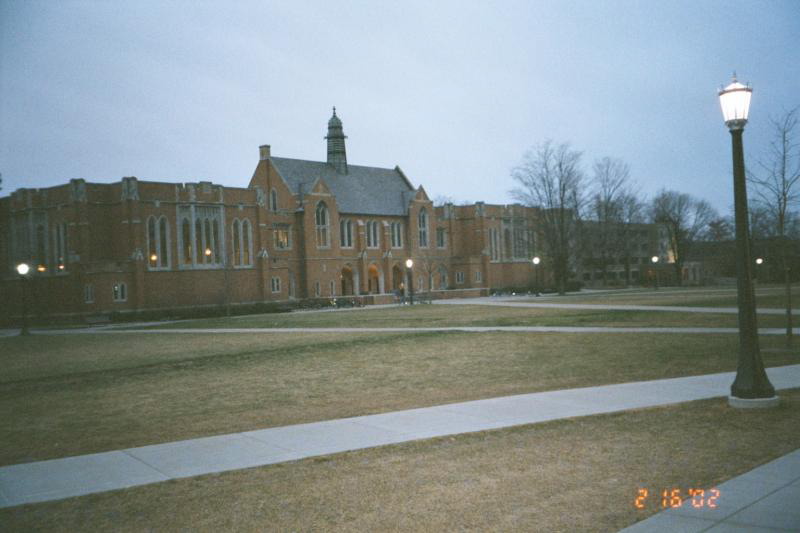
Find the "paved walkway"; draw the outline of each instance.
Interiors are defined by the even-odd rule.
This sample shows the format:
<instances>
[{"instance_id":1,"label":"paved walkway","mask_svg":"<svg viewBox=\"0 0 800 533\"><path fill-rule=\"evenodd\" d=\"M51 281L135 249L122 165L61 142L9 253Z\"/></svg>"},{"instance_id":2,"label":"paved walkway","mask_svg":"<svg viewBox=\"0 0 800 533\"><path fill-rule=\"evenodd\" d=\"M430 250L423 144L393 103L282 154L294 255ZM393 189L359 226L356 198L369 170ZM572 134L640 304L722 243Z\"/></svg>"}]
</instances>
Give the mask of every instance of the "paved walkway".
<instances>
[{"instance_id":1,"label":"paved walkway","mask_svg":"<svg viewBox=\"0 0 800 533\"><path fill-rule=\"evenodd\" d=\"M431 303L442 305L481 305L505 307L532 308L559 309L590 310L633 311L647 311L693 313L731 314L738 314L738 307L702 307L680 306L646 305L622 304L596 304L578 303L517 301L513 299L485 297L478 298L443 300L435 300ZM757 314L766 315L785 315L787 310L776 308L756 308ZM792 309L792 315L800 315L800 309Z\"/></svg>"},{"instance_id":2,"label":"paved walkway","mask_svg":"<svg viewBox=\"0 0 800 533\"><path fill-rule=\"evenodd\" d=\"M800 531L800 449L714 487L719 491L719 498L713 501L714 509L708 506L708 497L714 494L706 491L703 498L696 496L693 502L687 499L678 507L666 510L623 530L624 533L640 533L661 531L690 533L699 532L773 532ZM656 494L649 499L651 504L660 505L660 496Z\"/></svg>"},{"instance_id":3,"label":"paved walkway","mask_svg":"<svg viewBox=\"0 0 800 533\"><path fill-rule=\"evenodd\" d=\"M274 333L414 333L441 332L470 332L475 333L498 332L547 333L637 333L672 334L739 334L739 328L681 327L616 327L594 326L443 326L439 327L306 327L280 328L177 328L141 329L136 328L124 329L120 328L110 329L100 328L48 329L30 330L31 335L108 334L140 333L145 334L198 334L209 333L213 334ZM759 335L785 335L785 328L759 328ZM794 332L800 335L800 328L794 328ZM6 330L10 336L14 330Z\"/></svg>"},{"instance_id":4,"label":"paved walkway","mask_svg":"<svg viewBox=\"0 0 800 533\"><path fill-rule=\"evenodd\" d=\"M47 501L204 474L272 464L315 456L435 437L508 427L565 418L677 403L727 395L735 373L715 374L509 396L416 409L230 434L59 459L0 467L0 508L35 502ZM776 389L800 388L800 364L768 369L769 377Z\"/></svg>"}]
</instances>

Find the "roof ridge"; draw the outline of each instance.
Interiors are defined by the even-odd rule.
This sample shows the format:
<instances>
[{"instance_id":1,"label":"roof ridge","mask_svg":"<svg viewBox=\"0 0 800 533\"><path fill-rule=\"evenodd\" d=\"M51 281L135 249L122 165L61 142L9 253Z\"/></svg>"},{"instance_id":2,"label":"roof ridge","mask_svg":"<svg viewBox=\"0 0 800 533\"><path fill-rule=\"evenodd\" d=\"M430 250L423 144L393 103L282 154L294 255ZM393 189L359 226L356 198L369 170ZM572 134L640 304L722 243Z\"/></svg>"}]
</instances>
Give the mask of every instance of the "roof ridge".
<instances>
[{"instance_id":1,"label":"roof ridge","mask_svg":"<svg viewBox=\"0 0 800 533\"><path fill-rule=\"evenodd\" d=\"M316 161L305 159L294 158L284 157L274 157L274 156L269 159L278 159L295 161L307 163L313 163L328 166L329 163L322 161ZM372 166L360 165L356 165L348 163L348 168L354 167L359 168L376 169L389 171L396 172L395 168L380 167Z\"/></svg>"}]
</instances>

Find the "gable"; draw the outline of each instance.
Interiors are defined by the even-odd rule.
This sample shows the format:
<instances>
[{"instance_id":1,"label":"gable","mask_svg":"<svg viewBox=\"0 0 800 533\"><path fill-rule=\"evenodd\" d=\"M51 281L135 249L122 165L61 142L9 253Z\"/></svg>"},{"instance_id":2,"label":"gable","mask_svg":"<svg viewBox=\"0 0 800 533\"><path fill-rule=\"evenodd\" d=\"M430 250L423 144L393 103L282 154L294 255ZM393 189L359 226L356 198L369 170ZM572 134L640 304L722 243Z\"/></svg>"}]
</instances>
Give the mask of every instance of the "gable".
<instances>
[{"instance_id":1,"label":"gable","mask_svg":"<svg viewBox=\"0 0 800 533\"><path fill-rule=\"evenodd\" d=\"M402 216L407 213L407 194L413 194L413 189L403 174L397 169L389 169L348 165L348 174L340 174L328 163L273 157L271 161L275 169L289 186L291 191L295 194L314 192L321 182L335 198L341 213L376 215L391 215Z\"/></svg>"}]
</instances>

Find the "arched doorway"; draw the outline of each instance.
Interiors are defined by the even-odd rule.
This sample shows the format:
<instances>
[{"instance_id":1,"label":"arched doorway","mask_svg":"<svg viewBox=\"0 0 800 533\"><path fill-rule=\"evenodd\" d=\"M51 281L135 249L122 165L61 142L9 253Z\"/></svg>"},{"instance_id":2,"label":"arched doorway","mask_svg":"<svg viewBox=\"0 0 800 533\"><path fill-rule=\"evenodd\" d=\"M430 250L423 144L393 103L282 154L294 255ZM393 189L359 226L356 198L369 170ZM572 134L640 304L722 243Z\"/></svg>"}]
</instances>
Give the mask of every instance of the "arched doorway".
<instances>
[{"instance_id":1,"label":"arched doorway","mask_svg":"<svg viewBox=\"0 0 800 533\"><path fill-rule=\"evenodd\" d=\"M392 269L392 290L396 292L398 291L402 291L404 287L404 273L402 268L398 265L394 265Z\"/></svg>"},{"instance_id":2,"label":"arched doorway","mask_svg":"<svg viewBox=\"0 0 800 533\"><path fill-rule=\"evenodd\" d=\"M368 278L368 294L375 294L382 293L382 274L376 264L370 264L368 268L367 274Z\"/></svg>"},{"instance_id":3,"label":"arched doorway","mask_svg":"<svg viewBox=\"0 0 800 533\"><path fill-rule=\"evenodd\" d=\"M342 268L340 279L341 279L341 294L344 296L350 296L354 295L354 282L353 271L348 265Z\"/></svg>"},{"instance_id":4,"label":"arched doorway","mask_svg":"<svg viewBox=\"0 0 800 533\"><path fill-rule=\"evenodd\" d=\"M441 291L447 289L448 285L448 275L447 270L442 264L438 268L438 287Z\"/></svg>"}]
</instances>

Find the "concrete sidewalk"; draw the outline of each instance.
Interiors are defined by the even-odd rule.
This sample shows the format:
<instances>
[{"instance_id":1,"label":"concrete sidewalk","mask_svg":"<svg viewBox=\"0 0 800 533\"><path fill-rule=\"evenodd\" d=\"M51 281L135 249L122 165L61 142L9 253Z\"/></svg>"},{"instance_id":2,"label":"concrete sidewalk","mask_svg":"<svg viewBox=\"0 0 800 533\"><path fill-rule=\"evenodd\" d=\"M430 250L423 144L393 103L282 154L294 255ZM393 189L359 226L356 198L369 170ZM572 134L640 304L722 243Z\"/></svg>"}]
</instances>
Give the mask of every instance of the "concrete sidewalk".
<instances>
[{"instance_id":1,"label":"concrete sidewalk","mask_svg":"<svg viewBox=\"0 0 800 533\"><path fill-rule=\"evenodd\" d=\"M438 406L208 437L74 457L0 467L0 507L52 500L198 475L277 463L309 457L434 437L501 428L565 418L677 403L727 395L735 373L716 374L527 394L442 405ZM800 388L800 364L768 369L769 377L776 389Z\"/></svg>"},{"instance_id":2,"label":"concrete sidewalk","mask_svg":"<svg viewBox=\"0 0 800 533\"><path fill-rule=\"evenodd\" d=\"M662 334L739 334L739 328L709 327L628 327L584 326L442 326L440 327L298 327L280 328L171 328L145 329L132 328L98 329L94 328L84 329L42 329L30 330L31 335L107 334L141 333L146 334L202 334L285 333L319 334L336 333L415 333L448 332L484 333L495 332L538 333L579 333L639 334L643 333ZM759 335L785 335L785 328L758 328ZM794 328L793 332L800 335L800 328Z\"/></svg>"},{"instance_id":3,"label":"concrete sidewalk","mask_svg":"<svg viewBox=\"0 0 800 533\"><path fill-rule=\"evenodd\" d=\"M800 531L800 449L716 486L719 496L713 503L713 507L709 506L708 497L713 494L707 491L700 497L685 500L677 507L668 509L622 530L625 533L640 533L661 531L694 533L703 531L714 532L729 532L738 531L755 533L760 532ZM656 494L650 498L650 504L661 505L660 496Z\"/></svg>"},{"instance_id":4,"label":"concrete sidewalk","mask_svg":"<svg viewBox=\"0 0 800 533\"><path fill-rule=\"evenodd\" d=\"M509 299L494 299L490 297L475 298L454 300L435 300L431 303L439 305L482 305L502 307L586 310L631 311L645 311L668 312L725 314L738 314L738 307L703 307L621 304L594 304L584 303L546 302L517 301ZM787 310L776 308L757 308L756 313L762 315L785 315ZM800 315L800 309L792 309L792 315Z\"/></svg>"}]
</instances>

